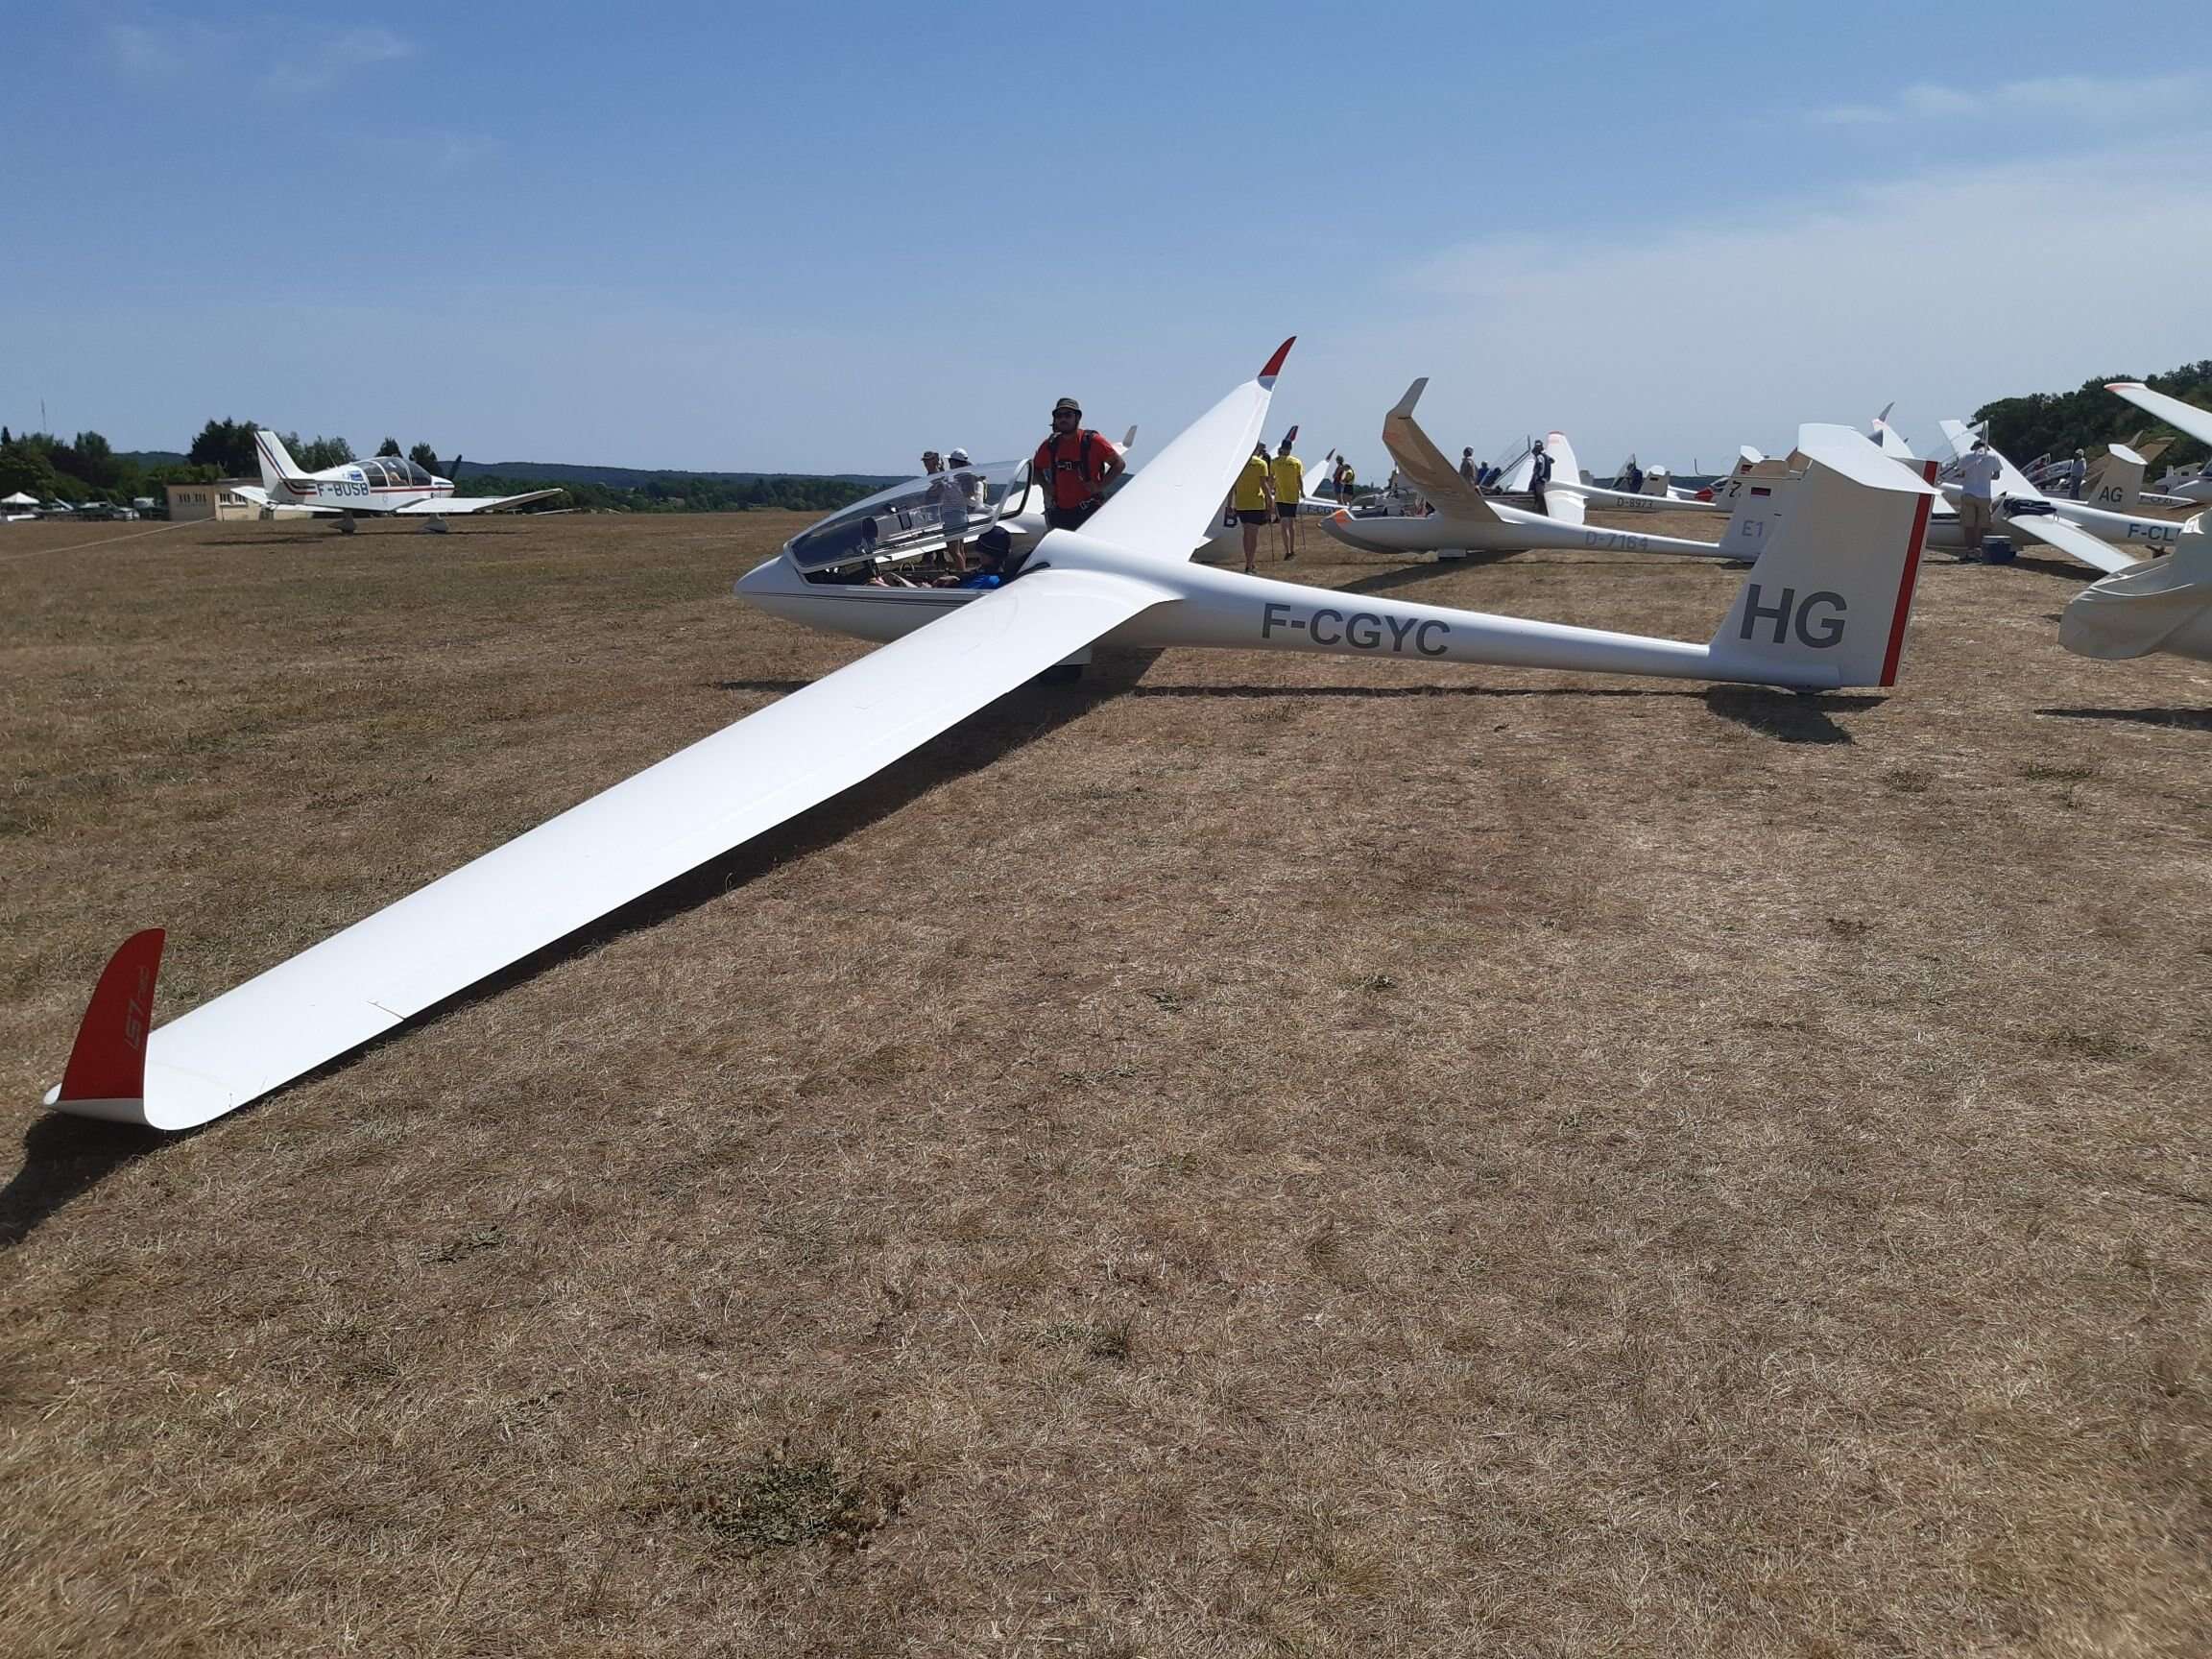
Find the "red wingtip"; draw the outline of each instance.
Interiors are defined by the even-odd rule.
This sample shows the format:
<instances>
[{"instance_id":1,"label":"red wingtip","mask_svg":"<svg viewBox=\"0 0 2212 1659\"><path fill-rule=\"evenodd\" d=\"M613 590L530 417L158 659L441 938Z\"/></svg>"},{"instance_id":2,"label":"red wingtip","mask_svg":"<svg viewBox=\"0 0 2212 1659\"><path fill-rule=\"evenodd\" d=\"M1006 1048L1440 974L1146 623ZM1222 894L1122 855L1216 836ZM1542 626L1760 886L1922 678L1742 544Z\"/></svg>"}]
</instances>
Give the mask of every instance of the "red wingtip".
<instances>
[{"instance_id":1,"label":"red wingtip","mask_svg":"<svg viewBox=\"0 0 2212 1659\"><path fill-rule=\"evenodd\" d=\"M120 1100L143 1098L146 1042L150 1031L155 984L165 938L164 929L153 928L134 933L120 946L102 972L80 1027L58 1096L59 1100Z\"/></svg>"},{"instance_id":2,"label":"red wingtip","mask_svg":"<svg viewBox=\"0 0 2212 1659\"><path fill-rule=\"evenodd\" d=\"M1263 384L1269 383L1276 377L1297 338L1293 336L1283 342L1262 371L1258 378Z\"/></svg>"},{"instance_id":3,"label":"red wingtip","mask_svg":"<svg viewBox=\"0 0 2212 1659\"><path fill-rule=\"evenodd\" d=\"M2105 389L2110 391L2132 390L2143 390L2147 389L2142 382L2117 382L2106 384Z\"/></svg>"}]
</instances>

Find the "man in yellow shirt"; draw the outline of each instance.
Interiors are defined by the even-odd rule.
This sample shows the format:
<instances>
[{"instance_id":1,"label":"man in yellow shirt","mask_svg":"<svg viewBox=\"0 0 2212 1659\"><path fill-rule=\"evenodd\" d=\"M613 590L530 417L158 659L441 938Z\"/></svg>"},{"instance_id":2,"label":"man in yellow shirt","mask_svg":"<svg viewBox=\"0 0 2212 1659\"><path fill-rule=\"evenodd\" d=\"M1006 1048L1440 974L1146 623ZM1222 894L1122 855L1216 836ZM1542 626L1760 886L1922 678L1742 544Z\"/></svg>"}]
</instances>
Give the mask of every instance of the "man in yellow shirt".
<instances>
[{"instance_id":1,"label":"man in yellow shirt","mask_svg":"<svg viewBox=\"0 0 2212 1659\"><path fill-rule=\"evenodd\" d=\"M1263 442L1258 444L1241 469L1232 493L1232 506L1240 521L1245 573L1256 573L1256 559L1261 528L1275 517L1275 493L1266 448Z\"/></svg>"},{"instance_id":2,"label":"man in yellow shirt","mask_svg":"<svg viewBox=\"0 0 2212 1659\"><path fill-rule=\"evenodd\" d=\"M1274 499L1282 533L1283 556L1286 562L1296 559L1296 526L1300 501L1303 494L1303 463L1291 451L1290 439L1286 437L1277 455L1270 463L1270 473Z\"/></svg>"}]
</instances>

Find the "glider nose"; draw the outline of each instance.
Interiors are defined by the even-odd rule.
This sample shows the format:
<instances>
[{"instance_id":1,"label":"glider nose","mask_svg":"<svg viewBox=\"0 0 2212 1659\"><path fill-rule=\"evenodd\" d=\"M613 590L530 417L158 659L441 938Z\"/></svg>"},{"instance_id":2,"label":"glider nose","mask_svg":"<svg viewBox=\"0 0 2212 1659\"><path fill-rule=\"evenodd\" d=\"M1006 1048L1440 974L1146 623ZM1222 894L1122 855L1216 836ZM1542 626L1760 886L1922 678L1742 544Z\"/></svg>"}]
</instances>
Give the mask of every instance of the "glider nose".
<instances>
[{"instance_id":1,"label":"glider nose","mask_svg":"<svg viewBox=\"0 0 2212 1659\"><path fill-rule=\"evenodd\" d=\"M780 552L739 577L733 585L733 590L740 598L757 599L778 589L781 585L777 579L780 566L783 564L783 555Z\"/></svg>"}]
</instances>

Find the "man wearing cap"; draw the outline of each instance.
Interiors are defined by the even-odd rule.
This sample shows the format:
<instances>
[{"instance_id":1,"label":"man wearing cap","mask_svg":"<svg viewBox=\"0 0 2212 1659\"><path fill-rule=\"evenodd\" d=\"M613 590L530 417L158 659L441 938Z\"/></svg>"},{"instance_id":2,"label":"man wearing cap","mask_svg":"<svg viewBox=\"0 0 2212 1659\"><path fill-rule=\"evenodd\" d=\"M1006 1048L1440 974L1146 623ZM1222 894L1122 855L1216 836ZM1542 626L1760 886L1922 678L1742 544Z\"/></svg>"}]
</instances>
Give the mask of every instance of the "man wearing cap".
<instances>
[{"instance_id":1,"label":"man wearing cap","mask_svg":"<svg viewBox=\"0 0 2212 1659\"><path fill-rule=\"evenodd\" d=\"M1994 530L1994 489L2002 474L2002 464L1984 439L1977 439L1959 465L1960 493L1958 500L1960 522L1964 543L1960 556L1962 562L1979 561L1985 542Z\"/></svg>"},{"instance_id":2,"label":"man wearing cap","mask_svg":"<svg viewBox=\"0 0 2212 1659\"><path fill-rule=\"evenodd\" d=\"M1039 447L1033 459L1033 478L1045 490L1046 525L1051 529L1079 528L1102 502L1104 491L1127 468L1122 456L1097 432L1080 427L1081 408L1071 397L1058 399L1051 413L1051 434Z\"/></svg>"}]
</instances>

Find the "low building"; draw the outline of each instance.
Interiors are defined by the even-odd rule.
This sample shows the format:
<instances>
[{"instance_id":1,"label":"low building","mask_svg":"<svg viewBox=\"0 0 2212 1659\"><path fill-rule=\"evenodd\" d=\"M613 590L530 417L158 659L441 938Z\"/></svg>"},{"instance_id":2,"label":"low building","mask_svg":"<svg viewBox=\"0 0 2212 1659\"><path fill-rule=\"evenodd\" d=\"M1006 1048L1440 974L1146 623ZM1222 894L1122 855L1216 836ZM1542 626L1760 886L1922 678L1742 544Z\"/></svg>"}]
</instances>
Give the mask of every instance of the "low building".
<instances>
[{"instance_id":1,"label":"low building","mask_svg":"<svg viewBox=\"0 0 2212 1659\"><path fill-rule=\"evenodd\" d=\"M236 493L240 486L258 487L258 478L226 478L212 483L166 484L169 517L172 520L244 519L257 517L261 510L257 503Z\"/></svg>"}]
</instances>

